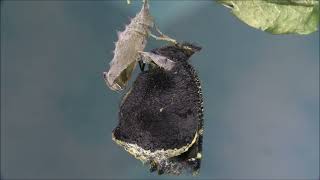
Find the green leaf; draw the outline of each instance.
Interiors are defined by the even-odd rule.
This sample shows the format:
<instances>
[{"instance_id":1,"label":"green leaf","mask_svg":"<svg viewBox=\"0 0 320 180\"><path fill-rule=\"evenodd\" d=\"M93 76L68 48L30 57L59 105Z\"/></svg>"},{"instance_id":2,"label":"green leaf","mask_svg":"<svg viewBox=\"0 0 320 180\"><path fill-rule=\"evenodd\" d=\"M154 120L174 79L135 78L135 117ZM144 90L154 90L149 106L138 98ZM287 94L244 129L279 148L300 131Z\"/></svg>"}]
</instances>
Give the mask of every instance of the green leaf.
<instances>
[{"instance_id":1,"label":"green leaf","mask_svg":"<svg viewBox=\"0 0 320 180\"><path fill-rule=\"evenodd\" d=\"M309 34L318 30L319 22L319 0L216 0L220 3L231 9L233 14L248 25L263 31L269 32L273 34Z\"/></svg>"}]
</instances>

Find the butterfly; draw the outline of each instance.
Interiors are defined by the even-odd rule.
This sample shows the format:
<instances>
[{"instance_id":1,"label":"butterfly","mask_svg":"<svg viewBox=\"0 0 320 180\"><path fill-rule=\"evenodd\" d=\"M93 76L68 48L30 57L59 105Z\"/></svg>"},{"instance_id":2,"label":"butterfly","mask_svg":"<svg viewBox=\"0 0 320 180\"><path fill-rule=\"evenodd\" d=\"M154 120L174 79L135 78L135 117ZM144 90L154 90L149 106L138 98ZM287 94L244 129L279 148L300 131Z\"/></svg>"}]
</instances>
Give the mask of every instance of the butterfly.
<instances>
[{"instance_id":1,"label":"butterfly","mask_svg":"<svg viewBox=\"0 0 320 180\"><path fill-rule=\"evenodd\" d=\"M119 122L112 134L112 139L137 159L141 160L145 164L149 164L151 172L157 171L160 174L169 174L178 175L185 171L194 174L198 174L200 167L202 156L203 116L203 103L200 82L196 72L187 60L194 54L202 49L198 46L188 43L182 43L154 49L150 52L143 54L144 62L148 62L148 69L141 72L133 83L132 87L123 98L120 106L119 117Z\"/></svg>"}]
</instances>

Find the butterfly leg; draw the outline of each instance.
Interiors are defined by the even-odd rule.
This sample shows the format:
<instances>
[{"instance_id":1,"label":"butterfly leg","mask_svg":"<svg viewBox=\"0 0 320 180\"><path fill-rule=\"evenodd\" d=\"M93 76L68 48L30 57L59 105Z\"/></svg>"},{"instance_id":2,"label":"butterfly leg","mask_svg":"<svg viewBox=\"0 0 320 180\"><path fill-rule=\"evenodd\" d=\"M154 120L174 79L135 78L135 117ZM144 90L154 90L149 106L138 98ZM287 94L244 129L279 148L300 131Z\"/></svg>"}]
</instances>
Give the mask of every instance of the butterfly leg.
<instances>
[{"instance_id":1,"label":"butterfly leg","mask_svg":"<svg viewBox=\"0 0 320 180\"><path fill-rule=\"evenodd\" d=\"M146 65L141 59L139 62L138 60L139 66L141 71L144 72L145 66Z\"/></svg>"}]
</instances>

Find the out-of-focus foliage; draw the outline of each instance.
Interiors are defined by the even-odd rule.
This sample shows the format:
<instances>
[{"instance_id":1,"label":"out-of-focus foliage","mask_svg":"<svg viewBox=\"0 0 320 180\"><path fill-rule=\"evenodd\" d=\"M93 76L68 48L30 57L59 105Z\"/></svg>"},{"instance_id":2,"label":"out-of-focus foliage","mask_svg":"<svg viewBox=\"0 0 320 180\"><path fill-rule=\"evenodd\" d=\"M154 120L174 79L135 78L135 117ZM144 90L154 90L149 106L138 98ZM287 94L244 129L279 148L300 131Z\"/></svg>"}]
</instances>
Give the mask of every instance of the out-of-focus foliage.
<instances>
[{"instance_id":1,"label":"out-of-focus foliage","mask_svg":"<svg viewBox=\"0 0 320 180\"><path fill-rule=\"evenodd\" d=\"M274 34L309 34L313 32L317 31L319 24L319 0L216 0L220 3L231 9L233 14L248 25L261 30Z\"/></svg>"}]
</instances>

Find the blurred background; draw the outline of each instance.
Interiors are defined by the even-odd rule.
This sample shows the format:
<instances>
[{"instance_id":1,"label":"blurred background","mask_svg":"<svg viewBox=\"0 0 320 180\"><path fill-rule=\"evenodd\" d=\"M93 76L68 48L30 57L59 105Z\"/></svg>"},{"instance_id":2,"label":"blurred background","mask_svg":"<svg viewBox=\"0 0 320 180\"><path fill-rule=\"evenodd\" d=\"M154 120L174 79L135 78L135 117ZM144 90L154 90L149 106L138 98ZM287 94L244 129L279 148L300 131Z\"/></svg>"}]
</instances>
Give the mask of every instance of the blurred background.
<instances>
[{"instance_id":1,"label":"blurred background","mask_svg":"<svg viewBox=\"0 0 320 180\"><path fill-rule=\"evenodd\" d=\"M283 35L271 35L249 27L232 16L226 8L210 0L204 1L169 1L151 0L151 10L157 24L164 33L181 41L195 42L204 48L201 52L193 56L191 62L197 70L201 80L204 97L205 115L204 151L200 175L196 177L189 176L171 177L148 173L148 168L125 151L111 140L111 132L117 124L117 114L122 93L116 93L108 89L102 77L102 72L108 69L117 36L116 31L124 29L124 25L140 10L141 1L133 1L131 5L127 5L125 0L112 1L1 1L1 178L75 179L80 178L122 179L163 178L224 179L319 179L319 33L314 33L307 36ZM166 44L151 39L148 44L147 51Z\"/></svg>"}]
</instances>

